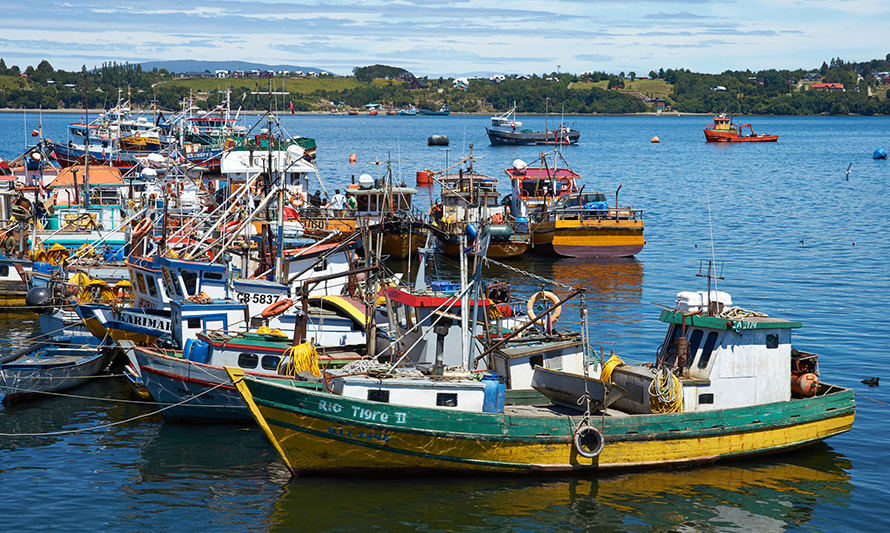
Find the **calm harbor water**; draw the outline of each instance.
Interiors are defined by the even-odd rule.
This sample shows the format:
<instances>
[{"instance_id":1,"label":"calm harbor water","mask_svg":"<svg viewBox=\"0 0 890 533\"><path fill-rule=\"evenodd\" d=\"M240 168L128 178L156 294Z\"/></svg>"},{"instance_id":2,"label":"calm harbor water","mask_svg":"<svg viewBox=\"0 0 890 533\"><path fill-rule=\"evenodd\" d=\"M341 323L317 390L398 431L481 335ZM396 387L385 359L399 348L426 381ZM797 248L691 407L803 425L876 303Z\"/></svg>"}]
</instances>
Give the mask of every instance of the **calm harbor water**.
<instances>
[{"instance_id":1,"label":"calm harbor water","mask_svg":"<svg viewBox=\"0 0 890 533\"><path fill-rule=\"evenodd\" d=\"M709 117L574 117L582 142L561 152L589 189L601 190L612 198L620 185L618 202L644 210L647 246L636 258L621 260L587 261L526 256L510 264L560 282L586 287L593 343L631 362L652 361L665 329L657 319L661 305L671 305L679 290L706 290L705 279L697 277L700 263L713 257L724 266L717 288L730 292L736 305L803 322L794 346L819 353L822 379L857 391L857 419L851 432L795 452L755 461L590 478L292 479L258 429L248 426L201 426L165 423L152 406L133 402L120 378L102 378L60 397L0 409L0 483L7 495L0 500L0 525L5 530L155 530L258 531L387 529L392 530L549 530L553 529L759 531L805 530L824 531L881 530L890 527L890 514L883 503L888 499L890 400L888 371L890 270L890 162L870 159L875 148L890 149L890 117L736 117L736 123L752 122L756 131L781 136L777 144L717 146L705 144L702 132ZM540 147L490 147L484 132L488 117L287 116L282 117L288 132L317 138L319 170L329 189L343 188L354 174L384 172L374 161L391 159L395 177L413 185L416 170L441 168L467 154L474 143L478 171L500 178L514 159L534 160ZM24 151L25 136L40 120L37 114L0 113L0 157L11 159ZM6 348L22 346L36 330L36 318L27 314L0 314L0 340ZM65 140L65 125L80 116L43 115L46 136ZM512 280L520 293L533 291L537 285L498 267L486 274ZM425 146L428 135L445 134L451 139L450 149ZM543 128L545 117L521 117L528 128ZM876 376L888 382L868 389L859 380ZM417 203L427 207L434 192L421 189ZM109 426L71 434L53 432ZM252 127L256 116L242 122Z\"/></svg>"}]
</instances>

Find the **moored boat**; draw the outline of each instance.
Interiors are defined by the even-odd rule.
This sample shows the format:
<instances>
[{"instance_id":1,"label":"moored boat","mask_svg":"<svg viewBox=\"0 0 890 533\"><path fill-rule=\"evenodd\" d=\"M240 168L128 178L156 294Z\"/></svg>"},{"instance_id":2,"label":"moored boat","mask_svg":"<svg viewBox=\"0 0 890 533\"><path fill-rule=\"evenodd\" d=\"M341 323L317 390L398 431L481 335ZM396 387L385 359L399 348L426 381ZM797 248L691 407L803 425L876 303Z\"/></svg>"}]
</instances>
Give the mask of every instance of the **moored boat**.
<instances>
[{"instance_id":1,"label":"moored boat","mask_svg":"<svg viewBox=\"0 0 890 533\"><path fill-rule=\"evenodd\" d=\"M381 378L374 385L346 393L304 390L284 379L261 379L234 368L227 370L248 407L293 474L314 473L416 474L422 472L566 473L597 472L696 464L766 455L790 450L850 431L856 413L851 389L819 381L817 356L793 349L790 332L802 324L733 308L727 294L713 291L706 293L679 293L675 308L661 312L661 321L669 327L653 364L636 367L620 366L620 360L610 358L598 379L620 385L628 393L609 408L595 410L584 402L574 409L551 404L494 406L459 408L461 397L441 387L435 405L396 399L396 392Z\"/></svg>"},{"instance_id":2,"label":"moored boat","mask_svg":"<svg viewBox=\"0 0 890 533\"><path fill-rule=\"evenodd\" d=\"M755 134L751 124L743 124L737 127L725 113L714 117L714 122L712 126L704 129L706 142L776 142L779 135ZM748 128L748 134L743 133L745 128Z\"/></svg>"},{"instance_id":3,"label":"moored boat","mask_svg":"<svg viewBox=\"0 0 890 533\"><path fill-rule=\"evenodd\" d=\"M0 386L5 394L3 402L15 402L34 397L43 393L57 392L69 389L85 383L105 369L117 353L108 344L91 341L88 337L69 338L58 337L50 341L37 343L26 348L0 358Z\"/></svg>"},{"instance_id":4,"label":"moored boat","mask_svg":"<svg viewBox=\"0 0 890 533\"><path fill-rule=\"evenodd\" d=\"M547 163L547 154L543 154L531 166L520 160L515 160L513 166L504 171L512 180L512 192L510 196L511 213L528 218L532 233L531 249L536 252L570 257L603 258L632 256L640 252L645 244L642 211L629 208L609 207L604 192L584 192L578 183L580 176L569 168L564 159L561 165Z\"/></svg>"},{"instance_id":5,"label":"moored boat","mask_svg":"<svg viewBox=\"0 0 890 533\"><path fill-rule=\"evenodd\" d=\"M543 131L535 131L521 128L523 123L516 120L515 114L516 110L515 105L512 109L503 114L491 118L492 124L486 131L492 146L505 145L567 145L579 143L580 131L572 128L562 123L556 130L547 128Z\"/></svg>"}]
</instances>

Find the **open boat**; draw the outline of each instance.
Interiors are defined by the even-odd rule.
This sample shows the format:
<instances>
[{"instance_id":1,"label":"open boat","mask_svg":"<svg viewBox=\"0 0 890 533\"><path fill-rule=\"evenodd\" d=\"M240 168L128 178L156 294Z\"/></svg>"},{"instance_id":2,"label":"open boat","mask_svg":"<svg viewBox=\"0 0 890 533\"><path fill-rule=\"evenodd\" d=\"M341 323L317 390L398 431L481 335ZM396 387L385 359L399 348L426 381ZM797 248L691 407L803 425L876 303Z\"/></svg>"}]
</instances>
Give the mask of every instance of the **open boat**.
<instances>
[{"instance_id":1,"label":"open boat","mask_svg":"<svg viewBox=\"0 0 890 533\"><path fill-rule=\"evenodd\" d=\"M661 319L668 331L653 364L638 367L622 366L611 358L600 379L616 383L628 392L610 408L583 412L543 402L537 405L508 404L501 410L477 399L485 390L454 391L456 381L415 401L397 393L399 382L390 387L385 378L360 386L313 392L293 385L288 380L256 378L232 367L227 370L248 407L293 474L313 473L416 474L423 472L567 473L596 472L707 463L788 451L851 430L855 414L853 390L819 381L815 355L793 349L790 332L802 324L732 308L728 294L711 291L704 293L679 293L675 309L661 311Z\"/></svg>"},{"instance_id":2,"label":"open boat","mask_svg":"<svg viewBox=\"0 0 890 533\"><path fill-rule=\"evenodd\" d=\"M4 390L4 402L15 402L44 393L66 390L83 384L106 368L116 353L108 344L99 344L86 337L80 337L75 339L61 337L49 342L41 342L0 358L0 386Z\"/></svg>"},{"instance_id":3,"label":"open boat","mask_svg":"<svg viewBox=\"0 0 890 533\"><path fill-rule=\"evenodd\" d=\"M505 145L566 145L579 143L580 131L561 124L556 130L547 128L543 131L534 131L526 129L521 129L523 123L516 120L515 114L516 110L515 106L505 113L491 118L492 126L486 130L492 146Z\"/></svg>"},{"instance_id":4,"label":"open boat","mask_svg":"<svg viewBox=\"0 0 890 533\"><path fill-rule=\"evenodd\" d=\"M776 142L779 135L755 134L751 124L742 124L740 127L733 124L731 118L724 114L714 117L714 124L709 128L705 128L704 131L706 142ZM749 134L744 134L744 128L748 128Z\"/></svg>"}]
</instances>

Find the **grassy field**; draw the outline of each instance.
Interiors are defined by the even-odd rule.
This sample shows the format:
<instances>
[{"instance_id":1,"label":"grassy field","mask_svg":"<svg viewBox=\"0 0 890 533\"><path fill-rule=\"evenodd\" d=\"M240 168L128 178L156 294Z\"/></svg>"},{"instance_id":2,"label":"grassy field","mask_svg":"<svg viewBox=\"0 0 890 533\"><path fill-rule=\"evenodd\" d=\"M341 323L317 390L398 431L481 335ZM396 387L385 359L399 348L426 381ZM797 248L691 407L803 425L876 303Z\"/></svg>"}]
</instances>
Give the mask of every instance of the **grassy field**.
<instances>
[{"instance_id":1,"label":"grassy field","mask_svg":"<svg viewBox=\"0 0 890 533\"><path fill-rule=\"evenodd\" d=\"M668 97L672 90L672 85L661 79L651 80L636 80L635 81L625 80L624 92L628 92L641 93L653 98L660 98L664 99ZM574 82L569 84L568 88L578 90L588 90L592 87L597 87L605 90L609 84L606 79L601 81L592 83Z\"/></svg>"},{"instance_id":2,"label":"grassy field","mask_svg":"<svg viewBox=\"0 0 890 533\"><path fill-rule=\"evenodd\" d=\"M27 81L23 78L16 76L0 75L0 89L13 88L21 88L27 86Z\"/></svg>"},{"instance_id":3,"label":"grassy field","mask_svg":"<svg viewBox=\"0 0 890 533\"><path fill-rule=\"evenodd\" d=\"M308 94L318 90L333 91L338 91L357 88L364 84L350 77L325 77L323 78L275 78L271 79L273 91L284 91L294 94ZM247 88L251 90L268 91L270 79L230 78L221 79L213 78L203 78L201 79L176 79L162 82L156 86L185 87L197 92L211 92L225 89L228 85L234 89ZM372 85L385 86L391 83L395 85L405 83L400 81L374 80Z\"/></svg>"}]
</instances>

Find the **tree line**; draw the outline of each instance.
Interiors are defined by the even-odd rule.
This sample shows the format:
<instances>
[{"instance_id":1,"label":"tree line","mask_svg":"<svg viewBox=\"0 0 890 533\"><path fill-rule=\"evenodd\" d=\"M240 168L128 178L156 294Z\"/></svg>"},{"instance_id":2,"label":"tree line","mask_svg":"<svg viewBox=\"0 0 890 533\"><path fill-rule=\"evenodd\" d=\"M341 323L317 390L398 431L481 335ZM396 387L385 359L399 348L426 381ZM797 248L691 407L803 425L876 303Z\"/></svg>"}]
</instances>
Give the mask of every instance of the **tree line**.
<instances>
[{"instance_id":1,"label":"tree line","mask_svg":"<svg viewBox=\"0 0 890 533\"><path fill-rule=\"evenodd\" d=\"M433 110L446 103L456 112L502 112L517 104L521 113L624 114L654 111L654 99L631 89L640 77L635 72L623 73L589 72L581 74L555 73L527 76L508 76L501 80L471 79L468 86L459 90L450 78L425 79L429 89L410 90L408 82L399 79L408 70L386 65L372 65L353 69L356 86L340 90L328 89L322 81L312 93L291 96L280 108L287 109L292 103L295 111L325 111L336 106L360 107L368 103L378 103L395 107L414 106ZM664 100L671 110L690 113L710 113L796 115L890 115L890 102L886 97L886 88L871 74L890 71L890 57L857 63L835 58L823 63L819 69L726 71L719 74L696 73L686 69L660 69L650 71L647 77L663 81L669 89ZM223 96L195 98L187 83L167 84L174 76L165 69L143 70L139 64L109 62L89 70L85 66L79 71L56 70L46 59L34 67L9 66L0 57L0 108L82 109L85 104L93 108L108 108L128 96L135 108L179 110L183 101L191 97L196 106L207 109L222 101ZM241 87L233 90L232 100L244 110L266 109L270 100L250 94L251 88ZM822 82L844 84L845 91L806 90L811 84L802 81L807 73L819 73Z\"/></svg>"}]
</instances>

